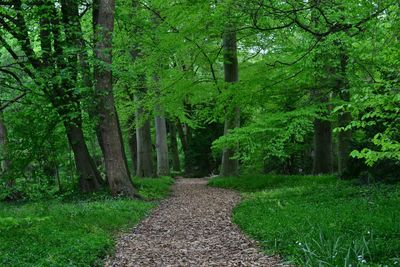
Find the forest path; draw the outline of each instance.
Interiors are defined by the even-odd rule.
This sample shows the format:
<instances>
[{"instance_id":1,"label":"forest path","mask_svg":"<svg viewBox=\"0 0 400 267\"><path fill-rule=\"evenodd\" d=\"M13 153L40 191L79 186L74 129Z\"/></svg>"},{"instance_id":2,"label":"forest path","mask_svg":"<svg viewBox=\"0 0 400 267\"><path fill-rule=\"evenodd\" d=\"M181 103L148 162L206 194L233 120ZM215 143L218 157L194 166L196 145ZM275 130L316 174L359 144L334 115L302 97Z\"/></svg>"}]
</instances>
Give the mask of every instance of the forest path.
<instances>
[{"instance_id":1,"label":"forest path","mask_svg":"<svg viewBox=\"0 0 400 267\"><path fill-rule=\"evenodd\" d=\"M255 242L243 235L236 225L231 222L231 215L232 209L240 200L239 193L223 189L207 187L207 179L178 179L173 187L173 193L170 198L162 202L150 216L139 224L131 233L122 237L118 241L115 256L106 262L106 266L280 266L276 258L266 256L260 252Z\"/></svg>"}]
</instances>

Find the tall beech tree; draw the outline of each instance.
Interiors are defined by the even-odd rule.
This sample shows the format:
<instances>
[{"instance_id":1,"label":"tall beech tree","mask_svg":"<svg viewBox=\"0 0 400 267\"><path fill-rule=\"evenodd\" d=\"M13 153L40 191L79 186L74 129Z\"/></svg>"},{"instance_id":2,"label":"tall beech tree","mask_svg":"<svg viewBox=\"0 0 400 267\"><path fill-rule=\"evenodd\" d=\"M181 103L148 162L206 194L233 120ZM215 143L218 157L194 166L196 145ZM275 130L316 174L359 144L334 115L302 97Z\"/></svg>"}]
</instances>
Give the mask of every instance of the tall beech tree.
<instances>
[{"instance_id":1,"label":"tall beech tree","mask_svg":"<svg viewBox=\"0 0 400 267\"><path fill-rule=\"evenodd\" d=\"M164 176L169 175L170 171L169 168L169 158L167 138L167 131L165 115L162 109L160 104L157 104L155 111L156 112L155 119L156 141L157 163L157 175Z\"/></svg>"},{"instance_id":2,"label":"tall beech tree","mask_svg":"<svg viewBox=\"0 0 400 267\"><path fill-rule=\"evenodd\" d=\"M100 133L103 146L103 152L108 182L113 195L122 194L132 197L136 194L131 180L126 158L117 112L115 106L113 91L113 79L111 67L112 61L112 38L114 27L115 1L111 0L99 0L98 5L98 14L97 25L95 33L96 37L95 50L96 59L98 60L95 70L95 82L96 94L99 98L98 104Z\"/></svg>"},{"instance_id":3,"label":"tall beech tree","mask_svg":"<svg viewBox=\"0 0 400 267\"><path fill-rule=\"evenodd\" d=\"M136 175L139 177L151 177L155 176L153 168L153 160L151 130L151 126L150 121L143 107L139 104L139 105L136 111L136 123L137 153L137 166ZM139 97L136 95L136 102L139 103ZM140 86L145 86L142 82Z\"/></svg>"},{"instance_id":4,"label":"tall beech tree","mask_svg":"<svg viewBox=\"0 0 400 267\"><path fill-rule=\"evenodd\" d=\"M237 53L237 45L236 30L233 24L229 23L224 32L223 37L224 61L224 78L226 83L231 84L238 82L239 78L238 62ZM235 154L235 149L231 147L223 150L222 160L221 167L221 176L232 176L238 174L238 160L233 158ZM228 135L230 130L235 128L240 127L240 111L239 107L233 106L235 107L229 106L226 113L225 120L224 135Z\"/></svg>"},{"instance_id":5,"label":"tall beech tree","mask_svg":"<svg viewBox=\"0 0 400 267\"><path fill-rule=\"evenodd\" d=\"M337 44L339 52L339 62L336 73L337 78L336 83L336 91L338 95L340 100L342 100L344 104L343 109L339 112L338 117L338 126L341 127L338 134L338 172L341 177L345 178L349 178L350 170L350 155L352 147L352 130L345 127L350 125L352 120L352 116L347 106L350 102L350 87L347 75L347 68L349 59L344 46L342 42L338 42Z\"/></svg>"},{"instance_id":6,"label":"tall beech tree","mask_svg":"<svg viewBox=\"0 0 400 267\"><path fill-rule=\"evenodd\" d=\"M329 116L330 112L329 110L330 92L329 94L330 85L329 80L332 80L329 63L324 62L324 51L318 51L314 59L315 66L314 75L314 85L311 91L311 99L320 106L319 116L314 121L314 140L313 171L314 174L323 174L332 173L333 169L333 144L332 125ZM313 9L311 12L311 18L314 28L318 29L320 27L321 17L317 10ZM321 8L321 0L314 0L310 3L317 7ZM322 38L319 36L314 36L318 40ZM320 49L324 49L321 46Z\"/></svg>"}]
</instances>

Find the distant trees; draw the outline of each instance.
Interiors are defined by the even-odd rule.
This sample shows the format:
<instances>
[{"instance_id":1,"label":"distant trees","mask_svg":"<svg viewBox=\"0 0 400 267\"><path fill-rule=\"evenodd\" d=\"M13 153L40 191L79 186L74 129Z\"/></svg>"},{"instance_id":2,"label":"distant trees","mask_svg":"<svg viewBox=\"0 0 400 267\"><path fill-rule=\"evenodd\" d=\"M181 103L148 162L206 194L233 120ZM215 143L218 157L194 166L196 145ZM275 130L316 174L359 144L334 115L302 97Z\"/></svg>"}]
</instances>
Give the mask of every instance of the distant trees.
<instances>
[{"instance_id":1,"label":"distant trees","mask_svg":"<svg viewBox=\"0 0 400 267\"><path fill-rule=\"evenodd\" d=\"M361 101L365 87L374 87L376 75L381 75L372 67L365 67L373 61L365 61L376 46L367 39L368 34L376 36L381 34L372 30L371 25L384 24L391 20L395 13L389 12L387 16L382 14L396 8L391 1L385 1L375 6L360 2L356 8L352 3L315 1L291 3L271 1L267 3L262 1L245 5L235 5L239 32L240 46L239 59L243 59L243 68L249 69L243 76L248 78L247 84L242 81L239 86L248 93L236 92L242 109L255 106L248 115L244 112L244 125L214 143L215 150L240 145L235 158L239 158L245 168L288 173L308 173L323 174L338 173L342 178L355 177L362 172L373 172L380 164L369 167L351 157L371 159L371 166L376 162L373 155L387 156L392 159L397 141L383 133L390 141L386 143L377 135L365 143L360 135L367 134L363 131L368 123L375 125L379 120L372 119L369 110L366 114L354 112ZM359 150L355 149L362 144L379 146L390 143L389 153L382 153L370 148ZM368 50L359 50L354 54L355 43ZM252 75L263 77L259 80L249 77ZM371 108L382 116L386 116L375 108ZM354 119L354 116L363 118L362 122ZM396 31L391 31L390 36L394 36ZM249 40L249 36L253 36L253 42ZM352 11L357 10L357 15Z\"/></svg>"},{"instance_id":2,"label":"distant trees","mask_svg":"<svg viewBox=\"0 0 400 267\"><path fill-rule=\"evenodd\" d=\"M70 184L69 177L77 173L79 188L85 192L95 191L107 184L113 194L135 195L131 174L142 177L169 175L170 171L188 176L203 176L213 173L231 177L244 172L313 173L317 174L336 173L349 178L366 173L382 173L374 170L395 169L399 162L398 109L398 80L396 74L398 67L398 5L389 0L378 3L326 1L184 1L178 4L164 1L100 0L92 1L41 0L37 1L14 0L0 3L0 96L2 115L7 124L0 126L2 154L3 170L11 169L17 181L28 181ZM21 126L27 121L32 125L26 129ZM129 147L129 158L124 150Z\"/></svg>"}]
</instances>

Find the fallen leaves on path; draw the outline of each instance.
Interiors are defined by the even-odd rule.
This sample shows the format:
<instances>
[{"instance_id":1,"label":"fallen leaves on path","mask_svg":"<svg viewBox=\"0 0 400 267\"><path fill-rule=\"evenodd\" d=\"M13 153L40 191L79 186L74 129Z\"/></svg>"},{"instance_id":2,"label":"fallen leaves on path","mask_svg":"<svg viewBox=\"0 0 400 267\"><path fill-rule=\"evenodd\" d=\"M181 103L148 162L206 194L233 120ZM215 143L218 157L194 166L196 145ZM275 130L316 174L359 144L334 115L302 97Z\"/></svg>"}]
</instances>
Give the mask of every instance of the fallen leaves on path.
<instances>
[{"instance_id":1,"label":"fallen leaves on path","mask_svg":"<svg viewBox=\"0 0 400 267\"><path fill-rule=\"evenodd\" d=\"M267 256L260 252L256 243L245 236L231 221L232 208L239 202L240 198L238 192L215 188L206 187L207 179L179 179L174 186L173 196L162 202L160 206L146 219L135 228L133 232L120 238L117 244L115 256L107 260L106 266L192 266L281 266L277 258Z\"/></svg>"}]
</instances>

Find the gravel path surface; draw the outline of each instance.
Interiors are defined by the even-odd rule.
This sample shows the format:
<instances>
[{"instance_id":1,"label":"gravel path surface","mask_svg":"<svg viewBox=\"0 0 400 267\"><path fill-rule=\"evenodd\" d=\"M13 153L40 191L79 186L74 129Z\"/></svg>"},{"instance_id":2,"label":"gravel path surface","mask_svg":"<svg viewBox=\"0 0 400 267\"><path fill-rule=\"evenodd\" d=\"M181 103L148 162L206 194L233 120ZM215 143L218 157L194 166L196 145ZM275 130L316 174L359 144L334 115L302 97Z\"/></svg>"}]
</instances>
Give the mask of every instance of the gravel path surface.
<instances>
[{"instance_id":1,"label":"gravel path surface","mask_svg":"<svg viewBox=\"0 0 400 267\"><path fill-rule=\"evenodd\" d=\"M107 260L106 266L245 266L280 266L277 258L266 256L259 251L255 242L243 235L240 231L231 221L231 211L240 199L239 193L233 191L207 187L207 179L178 179L173 187L173 195L168 199L162 202L151 215L136 227L133 232L120 238L117 245L115 256Z\"/></svg>"}]
</instances>

